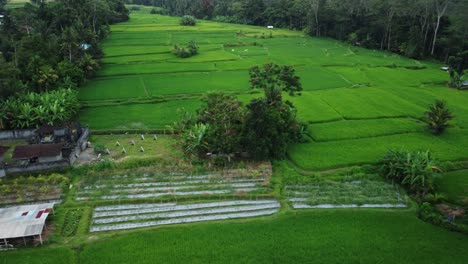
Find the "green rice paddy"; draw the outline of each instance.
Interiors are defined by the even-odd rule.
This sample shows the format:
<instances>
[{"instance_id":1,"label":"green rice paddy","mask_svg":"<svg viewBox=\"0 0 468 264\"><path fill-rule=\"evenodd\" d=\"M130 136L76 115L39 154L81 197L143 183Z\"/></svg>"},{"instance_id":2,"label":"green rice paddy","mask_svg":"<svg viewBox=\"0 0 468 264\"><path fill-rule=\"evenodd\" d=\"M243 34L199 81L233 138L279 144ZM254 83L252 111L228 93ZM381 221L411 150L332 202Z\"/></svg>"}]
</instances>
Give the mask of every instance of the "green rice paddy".
<instances>
[{"instance_id":1,"label":"green rice paddy","mask_svg":"<svg viewBox=\"0 0 468 264\"><path fill-rule=\"evenodd\" d=\"M466 263L468 259L468 236L448 231L419 220L411 201L407 209L353 209L291 210L283 186L315 183L318 178L328 184L333 177L334 169L320 176L314 172L377 162L389 148L415 150L430 149L437 158L446 161L468 160L468 93L447 88L448 75L436 63L413 60L390 53L358 48L333 40L305 36L302 32L202 21L195 27L181 27L178 18L149 14L150 8L142 7L140 11L131 12L131 21L111 26L112 34L103 44L105 55L102 68L94 79L81 88L79 96L82 101L81 123L99 131L165 129L180 117L181 109L193 112L201 105L200 96L209 91L223 91L235 94L245 104L263 93L249 90L248 68L270 62L293 65L301 78L304 90L301 96L284 96L298 108L298 118L309 125L307 132L312 142L292 145L287 153L291 162L273 162L272 195L283 203L281 212L272 216L249 219L178 225L131 231L88 233L93 202L84 208L83 221L76 236L69 238L53 235L45 247L0 253L0 263L311 263ZM126 147L128 157L149 157L177 161L181 154L170 136L160 136L156 142L149 133L142 142L138 134L112 135L91 137L93 144L101 144L110 150L113 159L124 159L121 148ZM447 132L438 138L430 134L422 121L425 109L436 99L443 99L456 116ZM447 173L438 183L438 190L448 194L450 202L466 201L467 169ZM174 44L186 45L189 40L196 40L200 48L200 54L188 59L180 59L170 53ZM77 207L70 190L53 221L60 228L65 209ZM350 197L380 188L382 179L352 193L347 193ZM336 192L343 193L343 186L335 186ZM85 175L74 175L77 183ZM139 146L145 147L145 153L140 153ZM137 141L136 147L130 144L131 140Z\"/></svg>"},{"instance_id":2,"label":"green rice paddy","mask_svg":"<svg viewBox=\"0 0 468 264\"><path fill-rule=\"evenodd\" d=\"M447 160L467 159L468 130L468 93L447 88L445 84L448 79L447 73L439 69L441 65L431 62L417 61L389 53L355 47L330 39L308 37L301 32L240 25L201 21L194 27L183 27L178 24L178 18L149 14L148 7L132 13L130 21L112 26L112 34L103 44L105 56L103 66L95 79L87 83L80 91L80 99L88 106L81 112L81 121L95 130L134 129L163 129L178 119L177 111L180 107L193 112L199 105L199 97L209 91L221 91L238 94L239 98L246 104L253 96L249 94L248 71L249 67L270 62L293 65L301 78L304 90L302 96L286 97L297 106L299 119L310 124L308 132L312 139L311 143L291 146L289 156L296 164L305 169L319 170L377 161L389 147L413 149L431 149L437 156ZM434 138L426 130L422 121L425 109L436 99L443 99L456 116L446 138ZM186 45L190 40L195 40L200 47L200 54L187 59L181 59L170 53L174 44Z\"/></svg>"}]
</instances>

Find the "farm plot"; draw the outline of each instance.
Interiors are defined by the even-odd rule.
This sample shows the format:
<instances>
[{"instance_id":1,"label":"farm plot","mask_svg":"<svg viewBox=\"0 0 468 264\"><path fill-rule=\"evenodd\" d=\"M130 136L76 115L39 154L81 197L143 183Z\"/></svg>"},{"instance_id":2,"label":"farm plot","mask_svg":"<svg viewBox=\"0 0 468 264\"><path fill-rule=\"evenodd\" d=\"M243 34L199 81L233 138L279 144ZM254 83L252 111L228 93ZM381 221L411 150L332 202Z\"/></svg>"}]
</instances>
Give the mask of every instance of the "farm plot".
<instances>
[{"instance_id":1,"label":"farm plot","mask_svg":"<svg viewBox=\"0 0 468 264\"><path fill-rule=\"evenodd\" d=\"M92 224L90 232L106 231L128 229L164 225L229 219L254 217L261 216L270 215L278 212L280 207L279 201L271 200L232 200L232 201L186 204L169 203L153 204L135 204L97 207L94 212Z\"/></svg>"},{"instance_id":2,"label":"farm plot","mask_svg":"<svg viewBox=\"0 0 468 264\"><path fill-rule=\"evenodd\" d=\"M28 177L19 177L11 179L0 180L0 206L25 203L40 202L49 202L60 203L61 201L63 190L67 185L69 181L67 177L59 174L52 174L48 176Z\"/></svg>"},{"instance_id":3,"label":"farm plot","mask_svg":"<svg viewBox=\"0 0 468 264\"><path fill-rule=\"evenodd\" d=\"M408 200L407 196L396 186L379 180L371 179L344 180L340 181L320 181L313 184L301 185L289 185L285 187L285 192L292 207L296 209L319 208L405 208Z\"/></svg>"},{"instance_id":4,"label":"farm plot","mask_svg":"<svg viewBox=\"0 0 468 264\"><path fill-rule=\"evenodd\" d=\"M85 186L80 190L76 192L76 201L86 201L95 199L105 200L128 199L126 200L139 199L157 198L178 199L175 197L208 197L214 195L241 195L245 194L254 195L261 195L269 192L268 181L264 178L242 178L238 177L227 179L209 175L204 176L170 177L135 177L125 178L125 183L118 183L120 180L105 181L101 184L96 184Z\"/></svg>"}]
</instances>

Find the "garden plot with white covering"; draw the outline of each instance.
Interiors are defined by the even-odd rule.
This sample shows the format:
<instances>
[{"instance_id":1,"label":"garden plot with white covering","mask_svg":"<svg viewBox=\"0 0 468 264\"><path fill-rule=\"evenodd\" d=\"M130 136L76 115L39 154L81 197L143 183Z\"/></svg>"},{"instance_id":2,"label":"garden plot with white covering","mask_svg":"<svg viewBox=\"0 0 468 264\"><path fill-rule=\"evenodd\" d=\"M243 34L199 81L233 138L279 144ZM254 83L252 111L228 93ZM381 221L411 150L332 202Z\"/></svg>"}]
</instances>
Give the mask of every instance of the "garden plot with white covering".
<instances>
[{"instance_id":1,"label":"garden plot with white covering","mask_svg":"<svg viewBox=\"0 0 468 264\"><path fill-rule=\"evenodd\" d=\"M165 198L187 196L231 195L246 194L264 194L270 192L269 181L266 177L223 177L219 175L179 176L150 176L146 175L142 177L134 176L118 176L99 179L93 183L83 184L75 190L75 201L128 199Z\"/></svg>"},{"instance_id":2,"label":"garden plot with white covering","mask_svg":"<svg viewBox=\"0 0 468 264\"><path fill-rule=\"evenodd\" d=\"M188 204L167 203L151 204L135 204L97 207L94 212L92 224L90 232L94 232L129 229L154 226L185 223L253 217L270 215L278 212L280 208L280 203L275 200L235 200L231 201L213 202Z\"/></svg>"},{"instance_id":3,"label":"garden plot with white covering","mask_svg":"<svg viewBox=\"0 0 468 264\"><path fill-rule=\"evenodd\" d=\"M285 187L285 193L291 206L295 209L308 209L331 208L406 208L408 197L401 191L399 187L383 181L364 179L365 180L345 181L322 181L314 184L300 185L289 185Z\"/></svg>"}]
</instances>

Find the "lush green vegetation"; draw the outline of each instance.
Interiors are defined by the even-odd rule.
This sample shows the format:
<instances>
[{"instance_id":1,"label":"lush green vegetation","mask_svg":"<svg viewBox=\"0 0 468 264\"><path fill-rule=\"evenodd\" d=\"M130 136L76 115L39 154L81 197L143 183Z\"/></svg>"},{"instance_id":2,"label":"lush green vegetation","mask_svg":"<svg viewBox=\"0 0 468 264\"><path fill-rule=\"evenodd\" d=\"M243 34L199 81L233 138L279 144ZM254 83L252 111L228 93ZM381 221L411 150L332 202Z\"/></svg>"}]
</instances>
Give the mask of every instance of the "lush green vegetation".
<instances>
[{"instance_id":1,"label":"lush green vegetation","mask_svg":"<svg viewBox=\"0 0 468 264\"><path fill-rule=\"evenodd\" d=\"M434 56L446 60L450 56L467 49L466 31L467 27L467 17L465 11L468 6L466 1L441 0L417 1L389 1L371 0L359 2L352 0L293 0L289 1L277 0L175 0L171 1L161 0L125 0L128 3L152 5L165 8L169 14L180 16L190 14L198 18L209 19L220 22L239 23L263 26L272 25L277 27L301 30L313 36L323 36L332 37L359 46L391 51L415 58Z\"/></svg>"},{"instance_id":2,"label":"lush green vegetation","mask_svg":"<svg viewBox=\"0 0 468 264\"><path fill-rule=\"evenodd\" d=\"M468 245L467 236L450 232L423 222L414 217L414 211L386 210L326 210L328 211L291 212L267 219L260 219L246 222L240 221L191 225L133 232L122 236L105 238L86 244L79 254L80 263L126 263L130 262L147 263L161 262L168 263L194 262L199 263L213 262L220 263L236 263L253 261L257 263L288 262L367 263L446 263L464 263L468 257L465 249ZM2 263L33 263L32 259L48 256L48 263L73 263L70 249L44 249L2 253L0 259L7 257Z\"/></svg>"},{"instance_id":3,"label":"lush green vegetation","mask_svg":"<svg viewBox=\"0 0 468 264\"><path fill-rule=\"evenodd\" d=\"M244 262L409 263L466 263L468 237L418 220L413 202L407 200L403 190L386 181L367 166L341 170L336 168L379 162L390 148L412 151L429 150L441 161L451 161L452 167L465 170L450 172L436 182L436 191L447 193L450 201L461 204L466 195L466 168L452 161L468 159L468 93L445 87L449 73L439 70L441 64L413 60L390 53L364 49L325 38L310 38L301 32L212 22L199 20L196 27L181 27L179 18L150 14L151 8L132 8L130 21L112 26L112 34L103 42L104 64L94 79L85 84L78 96L83 106L80 116L82 124L88 125L94 130L142 130L145 140L138 134L91 136L91 142L102 149L109 149L111 155L102 155L106 160L90 167L75 168L70 171L72 188L66 191L63 204L59 206L53 220L57 228L47 247L0 253L0 263L102 263L205 262L234 263ZM250 77L249 70L254 65L269 63L292 66L279 72L293 82L299 80L288 74L294 69L301 82L300 96L281 94L280 99L291 101L297 110L297 120L308 124L308 129L301 134L311 142L293 144L285 150L290 161L273 162L274 176L260 183L260 190L216 195L200 194L180 198L170 195L162 198L124 197L129 194L158 194L150 188L135 188L132 184L171 178L165 172L207 172L201 163L184 161L182 149L171 136L160 136L155 141L152 134L143 130L168 129L186 111L195 114L197 109L202 109L201 119L219 122L217 138L226 141L208 150L220 153L234 151L239 138L228 138L239 126L240 118L224 119L230 112L239 113L239 101L251 109L250 127L256 127L258 123L254 113L268 113L269 107L278 103L277 84L254 82L254 91L249 86L249 78L261 76L261 68L256 68ZM175 201L185 203L229 199L233 197L248 199L267 197L281 200L281 213L256 219L193 224L146 229L142 231L116 231L89 233L93 211L96 206ZM288 188L293 185L299 193L303 187L310 187L305 204L314 205L326 202L331 204L406 203L410 209L357 209L297 211L290 208ZM442 135L434 136L424 126L425 112L435 99L443 99L455 117ZM176 43L187 43L192 40L199 45L199 55L188 58L178 58L170 52ZM203 105L202 96L209 91L226 92L232 108L213 102L214 109ZM190 132L207 131L210 122L204 122ZM192 190L213 190L201 184L196 184ZM446 218L432 208L430 214L437 215L437 221ZM104 199L102 195L114 195L117 190L119 199ZM265 115L268 125L276 126L275 119ZM88 186L97 187L88 193ZM466 219L457 220L465 225ZM323 191L314 190L318 185Z\"/></svg>"},{"instance_id":4,"label":"lush green vegetation","mask_svg":"<svg viewBox=\"0 0 468 264\"><path fill-rule=\"evenodd\" d=\"M448 197L448 199L452 202L464 204L468 204L468 170L459 170L445 173L443 177L437 180L436 179L436 183L438 191L445 193Z\"/></svg>"},{"instance_id":5,"label":"lush green vegetation","mask_svg":"<svg viewBox=\"0 0 468 264\"><path fill-rule=\"evenodd\" d=\"M439 69L441 65L429 62L412 60L398 55L355 47L328 39L307 37L298 32L279 29L269 30L257 27L218 23L200 20L195 28L180 26L178 18L149 14L149 8L142 7L132 13L130 22L114 25L112 34L104 43L105 63L97 78L81 89L79 96L86 108L81 112L81 123L90 125L92 129L164 129L179 119L178 108L194 113L201 105L199 98L208 91L219 91L236 94L246 106L252 99L261 97L260 91L250 95L248 70L253 65L262 65L268 62L292 65L300 79L303 90L299 96L284 95L284 99L292 102L297 109L297 120L310 124L307 132L312 140L310 143L294 145L288 149L288 156L302 168L316 170L377 162L389 148L430 149L436 157L445 160L460 160L468 157L463 147L467 144L463 137L467 135L468 109L465 103L468 98L467 92L445 88L450 74ZM425 112L436 99L443 99L456 118L448 122L449 127L443 136L435 140L424 128ZM170 46L195 40L200 48L197 56L185 59L173 57ZM271 33L273 38L259 38Z\"/></svg>"},{"instance_id":6,"label":"lush green vegetation","mask_svg":"<svg viewBox=\"0 0 468 264\"><path fill-rule=\"evenodd\" d=\"M4 9L4 5L7 1L0 1L1 26L0 32L0 129L34 128L47 123L57 125L75 119L78 108L76 101L76 95L68 90L77 88L94 75L99 66L99 59L102 55L100 43L109 33L109 24L128 20L128 11L121 0L104 0L97 3L93 1L32 1L28 3L21 2L24 6ZM47 94L57 89L58 94ZM63 102L56 97L64 97ZM21 3L15 0L14 5Z\"/></svg>"}]
</instances>

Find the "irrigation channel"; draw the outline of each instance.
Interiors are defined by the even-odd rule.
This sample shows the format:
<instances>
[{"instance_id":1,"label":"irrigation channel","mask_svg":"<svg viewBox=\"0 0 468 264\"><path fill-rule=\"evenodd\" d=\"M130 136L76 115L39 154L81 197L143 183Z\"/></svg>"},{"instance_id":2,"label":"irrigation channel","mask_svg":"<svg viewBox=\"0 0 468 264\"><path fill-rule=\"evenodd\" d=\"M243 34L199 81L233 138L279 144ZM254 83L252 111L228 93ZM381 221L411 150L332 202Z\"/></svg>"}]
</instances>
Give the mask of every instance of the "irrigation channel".
<instances>
[{"instance_id":1,"label":"irrigation channel","mask_svg":"<svg viewBox=\"0 0 468 264\"><path fill-rule=\"evenodd\" d=\"M270 215L278 212L280 207L279 201L271 200L237 200L233 201L229 201L205 203L189 204L164 203L162 204L138 204L96 207L93 216L93 221L90 232L94 232L129 229L154 226L195 222L243 218Z\"/></svg>"}]
</instances>

